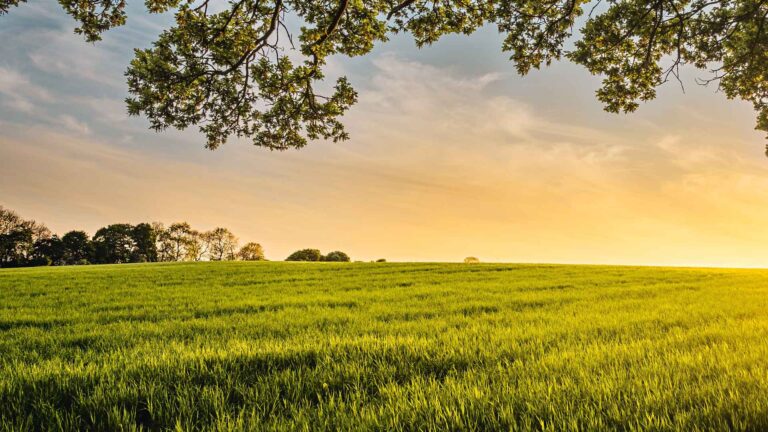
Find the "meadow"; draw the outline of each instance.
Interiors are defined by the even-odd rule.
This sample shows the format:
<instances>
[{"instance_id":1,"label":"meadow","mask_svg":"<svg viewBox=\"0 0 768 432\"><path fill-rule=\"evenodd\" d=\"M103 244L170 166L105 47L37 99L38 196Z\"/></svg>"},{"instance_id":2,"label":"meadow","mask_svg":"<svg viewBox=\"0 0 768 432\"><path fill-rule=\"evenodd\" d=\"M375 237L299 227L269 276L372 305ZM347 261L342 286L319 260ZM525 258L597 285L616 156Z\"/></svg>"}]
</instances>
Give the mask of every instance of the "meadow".
<instances>
[{"instance_id":1,"label":"meadow","mask_svg":"<svg viewBox=\"0 0 768 432\"><path fill-rule=\"evenodd\" d=\"M261 263L230 262L88 266L0 270L0 430L470 430L681 430L768 430L768 271L755 270L487 264Z\"/></svg>"}]
</instances>

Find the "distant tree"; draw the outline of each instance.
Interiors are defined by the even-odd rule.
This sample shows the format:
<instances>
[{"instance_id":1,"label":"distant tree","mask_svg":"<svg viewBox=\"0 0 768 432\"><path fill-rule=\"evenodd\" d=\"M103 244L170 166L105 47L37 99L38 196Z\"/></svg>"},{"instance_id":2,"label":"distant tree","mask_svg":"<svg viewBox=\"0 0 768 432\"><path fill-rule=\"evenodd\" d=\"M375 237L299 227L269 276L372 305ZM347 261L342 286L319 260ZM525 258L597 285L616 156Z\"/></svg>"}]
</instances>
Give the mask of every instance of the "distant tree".
<instances>
[{"instance_id":1,"label":"distant tree","mask_svg":"<svg viewBox=\"0 0 768 432\"><path fill-rule=\"evenodd\" d=\"M90 239L86 233L82 231L70 231L61 238L64 248L64 263L70 265L90 262L93 255L93 250Z\"/></svg>"},{"instance_id":2,"label":"distant tree","mask_svg":"<svg viewBox=\"0 0 768 432\"><path fill-rule=\"evenodd\" d=\"M238 253L238 258L244 261L260 261L265 260L264 252L262 247L259 243L249 242L242 247Z\"/></svg>"},{"instance_id":3,"label":"distant tree","mask_svg":"<svg viewBox=\"0 0 768 432\"><path fill-rule=\"evenodd\" d=\"M146 223L141 223L135 226L134 226L131 234L135 247L132 259L133 262L154 262L158 261L157 239L158 234L153 225Z\"/></svg>"},{"instance_id":4,"label":"distant tree","mask_svg":"<svg viewBox=\"0 0 768 432\"><path fill-rule=\"evenodd\" d=\"M163 255L162 246L162 242L163 238L162 238L166 230L165 225L161 222L155 221L151 223L152 228L156 235L156 241L155 248L158 254L158 261L167 261Z\"/></svg>"},{"instance_id":5,"label":"distant tree","mask_svg":"<svg viewBox=\"0 0 768 432\"><path fill-rule=\"evenodd\" d=\"M37 222L33 220L28 220L24 222L25 227L31 232L33 242L40 239L51 238L51 231L43 224Z\"/></svg>"},{"instance_id":6,"label":"distant tree","mask_svg":"<svg viewBox=\"0 0 768 432\"><path fill-rule=\"evenodd\" d=\"M25 220L12 210L4 208L0 205L0 266L7 267L15 267L27 265L34 252L34 245L38 240L50 238L51 234L47 227L33 220Z\"/></svg>"},{"instance_id":7,"label":"distant tree","mask_svg":"<svg viewBox=\"0 0 768 432\"><path fill-rule=\"evenodd\" d=\"M285 259L288 261L322 261L323 257L321 253L318 249L304 249L295 252Z\"/></svg>"},{"instance_id":8,"label":"distant tree","mask_svg":"<svg viewBox=\"0 0 768 432\"><path fill-rule=\"evenodd\" d=\"M58 236L54 235L49 238L41 238L34 242L32 254L30 260L30 265L63 265L65 261L66 248L64 243Z\"/></svg>"},{"instance_id":9,"label":"distant tree","mask_svg":"<svg viewBox=\"0 0 768 432\"><path fill-rule=\"evenodd\" d=\"M234 260L236 257L238 239L228 229L219 227L213 230L208 232L205 234L209 243L209 258L213 261Z\"/></svg>"},{"instance_id":10,"label":"distant tree","mask_svg":"<svg viewBox=\"0 0 768 432\"><path fill-rule=\"evenodd\" d=\"M158 230L158 253L160 261L181 261L187 258L189 253L188 249L192 241L193 231L187 222L172 223L167 229ZM156 226L156 230L160 228Z\"/></svg>"},{"instance_id":11,"label":"distant tree","mask_svg":"<svg viewBox=\"0 0 768 432\"><path fill-rule=\"evenodd\" d=\"M387 262L387 260L383 258L379 258L381 259L377 259L376 262L379 263L383 263Z\"/></svg>"},{"instance_id":12,"label":"distant tree","mask_svg":"<svg viewBox=\"0 0 768 432\"><path fill-rule=\"evenodd\" d=\"M207 233L191 230L189 237L189 241L187 245L187 250L186 259L193 261L202 261L209 252L211 244L211 236Z\"/></svg>"},{"instance_id":13,"label":"distant tree","mask_svg":"<svg viewBox=\"0 0 768 432\"><path fill-rule=\"evenodd\" d=\"M345 253L341 251L332 251L334 252L330 252L324 257L324 261L333 262L350 262L351 260L349 256Z\"/></svg>"},{"instance_id":14,"label":"distant tree","mask_svg":"<svg viewBox=\"0 0 768 432\"><path fill-rule=\"evenodd\" d=\"M0 235L5 234L9 234L14 231L16 231L23 226L24 220L14 211L0 206Z\"/></svg>"},{"instance_id":15,"label":"distant tree","mask_svg":"<svg viewBox=\"0 0 768 432\"><path fill-rule=\"evenodd\" d=\"M133 238L133 226L129 224L113 224L98 230L93 238L94 256L94 262L102 264L113 263L124 263L133 262L136 256L135 250L136 244Z\"/></svg>"},{"instance_id":16,"label":"distant tree","mask_svg":"<svg viewBox=\"0 0 768 432\"><path fill-rule=\"evenodd\" d=\"M464 263L471 264L481 263L480 262L480 260L478 258L474 257L467 257L464 259Z\"/></svg>"},{"instance_id":17,"label":"distant tree","mask_svg":"<svg viewBox=\"0 0 768 432\"><path fill-rule=\"evenodd\" d=\"M29 255L29 246L34 244L33 238L31 230L23 228L19 228L12 231L0 235L0 267L17 267L27 265L27 259Z\"/></svg>"}]
</instances>

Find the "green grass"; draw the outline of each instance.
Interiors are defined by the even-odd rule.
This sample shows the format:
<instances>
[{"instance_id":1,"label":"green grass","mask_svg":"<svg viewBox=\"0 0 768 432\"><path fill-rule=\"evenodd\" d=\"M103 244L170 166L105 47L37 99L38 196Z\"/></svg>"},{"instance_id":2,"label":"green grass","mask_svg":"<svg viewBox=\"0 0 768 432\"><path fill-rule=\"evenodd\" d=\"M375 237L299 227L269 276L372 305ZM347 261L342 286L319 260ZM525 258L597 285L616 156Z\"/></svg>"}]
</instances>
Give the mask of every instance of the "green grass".
<instances>
[{"instance_id":1,"label":"green grass","mask_svg":"<svg viewBox=\"0 0 768 432\"><path fill-rule=\"evenodd\" d=\"M102 266L0 270L0 430L275 430L768 430L768 271L578 266L415 264L200 263L196 264Z\"/></svg>"}]
</instances>

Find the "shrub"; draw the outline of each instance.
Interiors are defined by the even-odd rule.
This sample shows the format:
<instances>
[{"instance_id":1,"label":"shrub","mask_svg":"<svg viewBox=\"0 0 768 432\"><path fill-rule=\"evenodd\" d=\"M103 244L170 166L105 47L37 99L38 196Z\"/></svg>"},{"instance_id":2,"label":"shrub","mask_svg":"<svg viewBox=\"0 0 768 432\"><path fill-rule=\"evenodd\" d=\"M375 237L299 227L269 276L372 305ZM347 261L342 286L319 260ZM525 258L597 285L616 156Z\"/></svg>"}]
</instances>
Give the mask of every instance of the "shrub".
<instances>
[{"instance_id":1,"label":"shrub","mask_svg":"<svg viewBox=\"0 0 768 432\"><path fill-rule=\"evenodd\" d=\"M480 260L478 258L474 257L467 257L464 259L464 263L471 264L475 264L480 263Z\"/></svg>"},{"instance_id":2,"label":"shrub","mask_svg":"<svg viewBox=\"0 0 768 432\"><path fill-rule=\"evenodd\" d=\"M350 262L351 260L349 256L345 253L341 251L335 251L328 253L325 257L324 261L335 262Z\"/></svg>"},{"instance_id":3,"label":"shrub","mask_svg":"<svg viewBox=\"0 0 768 432\"><path fill-rule=\"evenodd\" d=\"M305 249L294 252L285 260L288 261L320 261L324 258L321 253L318 249Z\"/></svg>"},{"instance_id":4,"label":"shrub","mask_svg":"<svg viewBox=\"0 0 768 432\"><path fill-rule=\"evenodd\" d=\"M381 259L377 259L376 262L379 263L383 263L387 262L387 260L383 258L379 258Z\"/></svg>"}]
</instances>

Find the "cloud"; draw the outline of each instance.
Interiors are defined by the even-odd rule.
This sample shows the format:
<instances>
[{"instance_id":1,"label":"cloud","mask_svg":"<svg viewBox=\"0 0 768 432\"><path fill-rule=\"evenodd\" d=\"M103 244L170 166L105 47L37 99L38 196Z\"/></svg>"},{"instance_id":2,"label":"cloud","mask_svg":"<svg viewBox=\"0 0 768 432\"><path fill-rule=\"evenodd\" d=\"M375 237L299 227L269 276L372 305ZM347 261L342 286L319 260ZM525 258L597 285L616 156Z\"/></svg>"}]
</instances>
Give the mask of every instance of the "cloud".
<instances>
[{"instance_id":1,"label":"cloud","mask_svg":"<svg viewBox=\"0 0 768 432\"><path fill-rule=\"evenodd\" d=\"M431 138L454 143L453 137L465 135L468 130L498 133L498 138L524 138L536 122L528 106L510 98L489 97L486 92L489 85L499 79L500 75L495 73L466 77L458 77L436 67L402 59L393 54L384 54L373 61L374 72L370 83L361 90L361 103L353 110L365 113L365 128L386 124L387 120L394 118L406 120L402 126L414 126L406 132L413 133L429 130ZM363 116L357 115L354 120Z\"/></svg>"},{"instance_id":2,"label":"cloud","mask_svg":"<svg viewBox=\"0 0 768 432\"><path fill-rule=\"evenodd\" d=\"M58 31L48 30L43 30L34 36L28 55L32 66L36 67L39 72L55 75L62 79L71 80L75 75L78 81L85 83L92 87L96 85L119 91L125 90L125 82L122 76L122 71L127 65L127 61L119 55L127 47L121 47L102 42L98 45L87 44L79 36Z\"/></svg>"},{"instance_id":3,"label":"cloud","mask_svg":"<svg viewBox=\"0 0 768 432\"><path fill-rule=\"evenodd\" d=\"M70 131L74 132L79 134L86 135L90 133L90 129L88 125L72 116L63 114L58 117L58 123L60 124Z\"/></svg>"},{"instance_id":4,"label":"cloud","mask_svg":"<svg viewBox=\"0 0 768 432\"><path fill-rule=\"evenodd\" d=\"M26 113L31 113L39 103L52 101L50 93L45 89L30 82L28 78L21 73L8 67L0 66L0 96L2 96L2 104L15 111Z\"/></svg>"}]
</instances>

